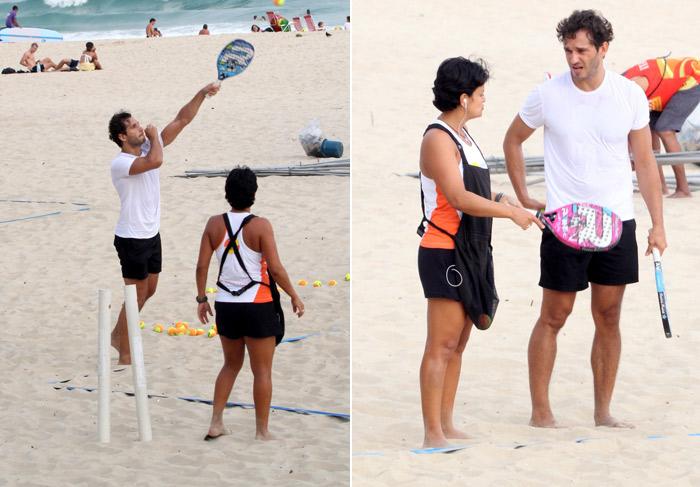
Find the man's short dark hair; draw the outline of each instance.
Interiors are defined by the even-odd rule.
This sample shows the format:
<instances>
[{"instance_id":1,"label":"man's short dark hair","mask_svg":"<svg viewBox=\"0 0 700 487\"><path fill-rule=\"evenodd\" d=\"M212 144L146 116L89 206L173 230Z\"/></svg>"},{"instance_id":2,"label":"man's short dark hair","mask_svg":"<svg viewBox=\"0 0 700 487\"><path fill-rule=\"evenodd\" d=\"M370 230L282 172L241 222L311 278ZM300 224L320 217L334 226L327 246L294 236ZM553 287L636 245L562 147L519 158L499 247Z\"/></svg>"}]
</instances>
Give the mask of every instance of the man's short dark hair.
<instances>
[{"instance_id":1,"label":"man's short dark hair","mask_svg":"<svg viewBox=\"0 0 700 487\"><path fill-rule=\"evenodd\" d=\"M255 200L255 194L258 188L256 175L248 166L238 166L231 170L226 180L225 191L226 199L233 209L238 210L243 210L252 206Z\"/></svg>"},{"instance_id":2,"label":"man's short dark hair","mask_svg":"<svg viewBox=\"0 0 700 487\"><path fill-rule=\"evenodd\" d=\"M459 104L460 95L465 94L471 97L475 90L486 83L489 78L489 72L486 63L481 59L470 60L462 57L448 58L439 66L433 88L434 99L433 104L438 110L445 112L456 108Z\"/></svg>"},{"instance_id":3,"label":"man's short dark hair","mask_svg":"<svg viewBox=\"0 0 700 487\"><path fill-rule=\"evenodd\" d=\"M557 36L559 41L563 43L565 39L571 39L575 37L577 32L582 30L587 31L588 38L598 51L604 42L611 42L614 36L612 27L608 20L604 18L600 12L588 9L590 10L576 10L567 18L562 19L557 26Z\"/></svg>"},{"instance_id":4,"label":"man's short dark hair","mask_svg":"<svg viewBox=\"0 0 700 487\"><path fill-rule=\"evenodd\" d=\"M153 22L156 20L155 18L152 18L148 21L150 22L148 23Z\"/></svg>"},{"instance_id":5,"label":"man's short dark hair","mask_svg":"<svg viewBox=\"0 0 700 487\"><path fill-rule=\"evenodd\" d=\"M126 123L129 118L131 118L131 114L125 111L121 111L114 114L110 120L109 125L109 136L110 140L114 141L120 148L123 146L123 142L119 139L119 135L126 134L127 123Z\"/></svg>"},{"instance_id":6,"label":"man's short dark hair","mask_svg":"<svg viewBox=\"0 0 700 487\"><path fill-rule=\"evenodd\" d=\"M207 24L204 24L203 27L204 29L208 29L208 28Z\"/></svg>"},{"instance_id":7,"label":"man's short dark hair","mask_svg":"<svg viewBox=\"0 0 700 487\"><path fill-rule=\"evenodd\" d=\"M92 42L87 42L86 45L86 50L90 51L91 50L93 49L94 45Z\"/></svg>"},{"instance_id":8,"label":"man's short dark hair","mask_svg":"<svg viewBox=\"0 0 700 487\"><path fill-rule=\"evenodd\" d=\"M18 8L16 5L12 7L12 10L18 10Z\"/></svg>"}]
</instances>

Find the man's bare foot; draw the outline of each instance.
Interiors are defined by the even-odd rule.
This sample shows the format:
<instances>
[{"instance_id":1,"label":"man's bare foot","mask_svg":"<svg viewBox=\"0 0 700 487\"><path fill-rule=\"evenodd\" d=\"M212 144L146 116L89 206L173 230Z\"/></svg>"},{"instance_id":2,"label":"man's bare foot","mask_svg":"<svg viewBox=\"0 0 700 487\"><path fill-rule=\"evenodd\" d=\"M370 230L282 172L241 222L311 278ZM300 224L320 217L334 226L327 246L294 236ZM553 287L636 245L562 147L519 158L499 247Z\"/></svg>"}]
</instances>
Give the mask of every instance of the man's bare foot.
<instances>
[{"instance_id":1,"label":"man's bare foot","mask_svg":"<svg viewBox=\"0 0 700 487\"><path fill-rule=\"evenodd\" d=\"M210 441L217 438L221 436L228 435L232 433L232 431L224 428L220 426L210 426L208 433L204 438L205 441Z\"/></svg>"},{"instance_id":2,"label":"man's bare foot","mask_svg":"<svg viewBox=\"0 0 700 487\"><path fill-rule=\"evenodd\" d=\"M446 436L442 435L441 437L432 437L424 436L424 442L422 447L423 449L432 448L440 448L453 446L447 441Z\"/></svg>"},{"instance_id":3,"label":"man's bare foot","mask_svg":"<svg viewBox=\"0 0 700 487\"><path fill-rule=\"evenodd\" d=\"M537 419L533 416L528 424L533 427L544 428L548 428L559 429L567 427L560 424L551 416L546 418L537 418Z\"/></svg>"},{"instance_id":4,"label":"man's bare foot","mask_svg":"<svg viewBox=\"0 0 700 487\"><path fill-rule=\"evenodd\" d=\"M123 357L120 353L120 356L117 365L131 365L131 359L129 354L129 356L125 356Z\"/></svg>"},{"instance_id":5,"label":"man's bare foot","mask_svg":"<svg viewBox=\"0 0 700 487\"><path fill-rule=\"evenodd\" d=\"M117 352L119 352L119 344L120 340L119 336L114 333L112 333L111 336L111 346L116 349Z\"/></svg>"},{"instance_id":6,"label":"man's bare foot","mask_svg":"<svg viewBox=\"0 0 700 487\"><path fill-rule=\"evenodd\" d=\"M635 425L618 420L616 418L609 416L595 420L596 426L603 426L613 428L631 429L635 429Z\"/></svg>"},{"instance_id":7,"label":"man's bare foot","mask_svg":"<svg viewBox=\"0 0 700 487\"><path fill-rule=\"evenodd\" d=\"M257 432L255 438L257 440L268 441L272 440L276 440L279 438L268 431L263 433L261 432Z\"/></svg>"},{"instance_id":8,"label":"man's bare foot","mask_svg":"<svg viewBox=\"0 0 700 487\"><path fill-rule=\"evenodd\" d=\"M692 195L690 191L686 192L681 192L677 190L675 192L669 196L666 197L675 199L679 198L687 198L692 197Z\"/></svg>"},{"instance_id":9,"label":"man's bare foot","mask_svg":"<svg viewBox=\"0 0 700 487\"><path fill-rule=\"evenodd\" d=\"M443 427L443 431L445 438L450 439L473 439L474 437L465 432L458 430L454 427L448 428Z\"/></svg>"}]
</instances>

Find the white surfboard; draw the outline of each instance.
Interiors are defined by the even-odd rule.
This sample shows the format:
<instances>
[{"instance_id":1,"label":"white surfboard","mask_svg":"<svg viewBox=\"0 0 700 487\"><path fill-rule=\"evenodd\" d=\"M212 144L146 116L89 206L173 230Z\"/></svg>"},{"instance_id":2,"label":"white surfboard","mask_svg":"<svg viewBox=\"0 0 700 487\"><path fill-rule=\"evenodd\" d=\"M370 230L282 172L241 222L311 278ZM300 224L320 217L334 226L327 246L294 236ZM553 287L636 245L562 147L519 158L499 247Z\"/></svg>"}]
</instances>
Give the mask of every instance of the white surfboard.
<instances>
[{"instance_id":1,"label":"white surfboard","mask_svg":"<svg viewBox=\"0 0 700 487\"><path fill-rule=\"evenodd\" d=\"M48 29L29 27L19 28L16 27L12 28L8 28L0 29L0 41L5 42L17 43L22 42L55 42L63 40L63 36L58 32Z\"/></svg>"}]
</instances>

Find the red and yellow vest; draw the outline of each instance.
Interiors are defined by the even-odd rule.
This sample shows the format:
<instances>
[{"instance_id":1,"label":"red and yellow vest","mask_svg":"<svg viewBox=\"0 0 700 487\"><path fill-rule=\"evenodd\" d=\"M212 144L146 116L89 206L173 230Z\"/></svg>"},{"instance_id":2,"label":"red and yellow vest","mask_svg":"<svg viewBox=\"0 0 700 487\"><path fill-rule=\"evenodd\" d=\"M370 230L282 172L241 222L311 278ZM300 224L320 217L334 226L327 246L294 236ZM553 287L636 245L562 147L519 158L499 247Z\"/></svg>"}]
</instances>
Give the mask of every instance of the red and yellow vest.
<instances>
[{"instance_id":1,"label":"red and yellow vest","mask_svg":"<svg viewBox=\"0 0 700 487\"><path fill-rule=\"evenodd\" d=\"M651 111L661 111L676 92L689 89L700 84L700 59L687 57L670 59L664 58L649 59L627 70L623 75L629 79L642 76L648 79L648 87L645 94L651 103Z\"/></svg>"}]
</instances>

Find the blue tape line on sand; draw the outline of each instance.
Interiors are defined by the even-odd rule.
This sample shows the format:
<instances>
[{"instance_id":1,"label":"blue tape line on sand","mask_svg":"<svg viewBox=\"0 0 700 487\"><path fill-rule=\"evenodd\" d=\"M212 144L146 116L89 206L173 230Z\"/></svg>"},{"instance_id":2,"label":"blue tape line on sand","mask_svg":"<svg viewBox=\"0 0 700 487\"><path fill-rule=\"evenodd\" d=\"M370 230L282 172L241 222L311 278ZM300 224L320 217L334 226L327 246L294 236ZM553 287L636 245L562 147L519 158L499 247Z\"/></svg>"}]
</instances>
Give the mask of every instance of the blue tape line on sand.
<instances>
[{"instance_id":1,"label":"blue tape line on sand","mask_svg":"<svg viewBox=\"0 0 700 487\"><path fill-rule=\"evenodd\" d=\"M444 453L451 453L479 446L479 444L469 445L453 446L437 448L430 448L414 450L408 450L412 453L421 454ZM495 445L499 447L506 448L519 449L532 446L538 446L548 444L544 442L535 442L537 443L517 444L507 444ZM388 456L384 453L380 452L368 452L364 453L353 453L352 456ZM651 435L649 436L641 437L637 439L666 439L671 438L670 436L660 435ZM604 440L607 438L579 438L581 439L571 440L576 443L581 443L594 440ZM700 437L700 433L691 433L683 436L692 437Z\"/></svg>"},{"instance_id":2,"label":"blue tape line on sand","mask_svg":"<svg viewBox=\"0 0 700 487\"><path fill-rule=\"evenodd\" d=\"M296 408L290 408L278 406L270 406L270 409L286 411L304 414L312 414L328 416L345 421L349 421L351 415L345 414L319 411ZM212 400L174 396L167 396L163 395L149 394L148 398L173 398L190 402L204 403L204 404L212 405ZM90 392L99 391L95 388L68 386L62 387L54 386L54 389L81 390ZM227 402L226 407L254 408L254 404ZM134 396L134 392L115 390L111 391L115 393L122 393L130 396Z\"/></svg>"},{"instance_id":3,"label":"blue tape line on sand","mask_svg":"<svg viewBox=\"0 0 700 487\"><path fill-rule=\"evenodd\" d=\"M470 446L448 446L450 447L430 448L414 450L409 450L413 453L420 454L443 453L453 453L453 452L465 449L470 448Z\"/></svg>"},{"instance_id":4,"label":"blue tape line on sand","mask_svg":"<svg viewBox=\"0 0 700 487\"><path fill-rule=\"evenodd\" d=\"M320 336L320 331L319 333L315 333L302 336L285 339L284 339L279 343L292 342L296 341L315 336ZM340 330L338 329L334 329L336 330L329 330L328 332L330 333L335 332L339 332Z\"/></svg>"},{"instance_id":5,"label":"blue tape line on sand","mask_svg":"<svg viewBox=\"0 0 700 487\"><path fill-rule=\"evenodd\" d=\"M17 203L51 204L69 205L82 206L86 208L79 208L71 211L85 211L92 210L92 208L87 208L88 203L70 203L58 201L41 201L19 200L0 200L0 203L4 202ZM54 212L38 215L33 216L14 219L0 221L0 223L5 223L14 222L33 219L55 215L63 212L61 211Z\"/></svg>"}]
</instances>

